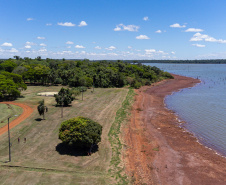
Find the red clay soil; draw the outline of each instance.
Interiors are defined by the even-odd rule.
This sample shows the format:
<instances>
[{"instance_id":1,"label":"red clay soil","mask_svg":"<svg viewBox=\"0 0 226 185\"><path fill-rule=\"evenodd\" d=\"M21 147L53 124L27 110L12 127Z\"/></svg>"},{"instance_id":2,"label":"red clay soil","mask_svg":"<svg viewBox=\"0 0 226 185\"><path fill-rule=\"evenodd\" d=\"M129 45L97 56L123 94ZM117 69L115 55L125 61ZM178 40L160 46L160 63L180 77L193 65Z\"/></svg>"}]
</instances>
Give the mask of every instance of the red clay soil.
<instances>
[{"instance_id":1,"label":"red clay soil","mask_svg":"<svg viewBox=\"0 0 226 185\"><path fill-rule=\"evenodd\" d=\"M18 117L11 122L10 121L9 127L10 129L14 127L23 121L30 116L33 111L34 110L30 107L24 104L13 102L0 102L2 104L10 104L19 106L23 109L23 113ZM3 126L5 127L0 128L0 135L1 135L8 131L8 125Z\"/></svg>"},{"instance_id":2,"label":"red clay soil","mask_svg":"<svg viewBox=\"0 0 226 185\"><path fill-rule=\"evenodd\" d=\"M196 138L191 134L178 126L179 124L177 117L172 111L165 108L164 101L165 96L180 89L194 86L195 84L199 83L199 80L191 78L174 75L174 79L168 80L155 84L154 86L144 87L136 91L135 101L132 110L131 121L127 127L123 128L124 134L124 141L127 147L124 153L124 160L127 174L130 178L133 184L149 184L178 185L178 184L187 185L193 184L196 185L226 185L226 158L219 156L213 151L198 143Z\"/></svg>"}]
</instances>

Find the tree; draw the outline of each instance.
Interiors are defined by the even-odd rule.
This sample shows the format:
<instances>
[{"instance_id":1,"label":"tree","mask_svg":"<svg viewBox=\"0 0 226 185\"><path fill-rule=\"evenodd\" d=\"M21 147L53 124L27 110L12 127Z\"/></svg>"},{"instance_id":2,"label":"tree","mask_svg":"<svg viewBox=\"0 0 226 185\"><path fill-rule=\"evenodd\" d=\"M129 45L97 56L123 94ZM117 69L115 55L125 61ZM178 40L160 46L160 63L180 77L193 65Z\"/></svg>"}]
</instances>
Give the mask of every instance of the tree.
<instances>
[{"instance_id":1,"label":"tree","mask_svg":"<svg viewBox=\"0 0 226 185\"><path fill-rule=\"evenodd\" d=\"M49 112L48 111L47 105L46 107L44 103L44 98L43 100L39 102L39 104L37 108L40 115L40 116L43 115L43 119L45 120L45 116L44 118L45 112Z\"/></svg>"},{"instance_id":2,"label":"tree","mask_svg":"<svg viewBox=\"0 0 226 185\"><path fill-rule=\"evenodd\" d=\"M10 60L8 60L4 61L4 62L0 64L1 68L2 68L6 71L8 72L12 72L13 70L17 65L16 63Z\"/></svg>"},{"instance_id":3,"label":"tree","mask_svg":"<svg viewBox=\"0 0 226 185\"><path fill-rule=\"evenodd\" d=\"M66 89L62 87L60 91L59 91L57 95L54 95L55 99L57 103L57 105L60 105L67 106L72 103L73 100L75 99L71 91L69 90L71 89Z\"/></svg>"},{"instance_id":4,"label":"tree","mask_svg":"<svg viewBox=\"0 0 226 185\"><path fill-rule=\"evenodd\" d=\"M5 71L0 73L5 76L6 76L7 79L12 79L17 87L18 90L23 91L21 90L26 90L27 88L27 86L24 82L21 75L16 74L12 73L10 73Z\"/></svg>"},{"instance_id":5,"label":"tree","mask_svg":"<svg viewBox=\"0 0 226 185\"><path fill-rule=\"evenodd\" d=\"M15 59L18 60L20 59L20 56L14 56Z\"/></svg>"},{"instance_id":6,"label":"tree","mask_svg":"<svg viewBox=\"0 0 226 185\"><path fill-rule=\"evenodd\" d=\"M7 97L15 99L16 97L20 96L20 90L19 92L17 84L14 83L13 79L8 78L4 75L0 74L0 98L4 98L3 99Z\"/></svg>"},{"instance_id":7,"label":"tree","mask_svg":"<svg viewBox=\"0 0 226 185\"><path fill-rule=\"evenodd\" d=\"M63 143L75 147L83 148L87 148L89 149L89 153L91 153L93 147L99 143L101 141L102 127L100 124L88 118L82 117L76 117L62 122L61 126L59 130L59 139L61 139Z\"/></svg>"}]
</instances>

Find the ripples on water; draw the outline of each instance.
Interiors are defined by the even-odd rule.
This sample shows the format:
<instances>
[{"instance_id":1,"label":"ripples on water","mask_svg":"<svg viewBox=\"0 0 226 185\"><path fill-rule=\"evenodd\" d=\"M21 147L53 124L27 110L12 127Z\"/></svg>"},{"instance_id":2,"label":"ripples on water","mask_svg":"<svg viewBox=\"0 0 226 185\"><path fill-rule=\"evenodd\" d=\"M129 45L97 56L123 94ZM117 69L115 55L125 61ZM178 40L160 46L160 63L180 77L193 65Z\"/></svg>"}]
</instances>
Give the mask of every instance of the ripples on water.
<instances>
[{"instance_id":1,"label":"ripples on water","mask_svg":"<svg viewBox=\"0 0 226 185\"><path fill-rule=\"evenodd\" d=\"M202 82L193 88L189 88L176 92L171 95L166 97L165 102L168 108L174 111L183 120L187 122L187 124L181 125L185 127L197 137L200 141L202 143L211 148L216 150L225 156L226 156L226 64L150 64L151 66L155 66L165 71L176 74L195 78L199 78Z\"/></svg>"}]
</instances>

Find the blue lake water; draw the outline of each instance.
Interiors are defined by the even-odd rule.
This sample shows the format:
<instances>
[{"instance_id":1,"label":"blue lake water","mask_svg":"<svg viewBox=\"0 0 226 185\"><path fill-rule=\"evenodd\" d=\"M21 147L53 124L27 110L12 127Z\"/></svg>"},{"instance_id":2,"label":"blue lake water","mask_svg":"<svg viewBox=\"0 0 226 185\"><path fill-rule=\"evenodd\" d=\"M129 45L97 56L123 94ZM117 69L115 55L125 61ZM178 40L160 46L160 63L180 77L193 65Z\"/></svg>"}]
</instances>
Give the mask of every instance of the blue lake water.
<instances>
[{"instance_id":1,"label":"blue lake water","mask_svg":"<svg viewBox=\"0 0 226 185\"><path fill-rule=\"evenodd\" d=\"M194 87L181 90L181 91L173 93L173 94L165 98L165 102L168 108L172 110L178 115L180 119L186 121L186 123L182 125L184 127L195 135L201 143L223 155L226 156L226 64L146 64L149 65L158 67L161 69L168 72L180 75L196 78L198 77L202 82Z\"/></svg>"}]
</instances>

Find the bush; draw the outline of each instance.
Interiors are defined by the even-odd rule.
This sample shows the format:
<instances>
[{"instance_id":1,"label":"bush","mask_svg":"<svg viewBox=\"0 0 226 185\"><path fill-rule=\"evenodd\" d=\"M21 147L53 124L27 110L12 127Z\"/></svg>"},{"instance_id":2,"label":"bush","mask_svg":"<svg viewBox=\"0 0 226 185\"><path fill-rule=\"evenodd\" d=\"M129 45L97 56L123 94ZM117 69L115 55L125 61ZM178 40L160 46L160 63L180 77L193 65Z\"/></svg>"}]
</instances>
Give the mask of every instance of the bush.
<instances>
[{"instance_id":1,"label":"bush","mask_svg":"<svg viewBox=\"0 0 226 185\"><path fill-rule=\"evenodd\" d=\"M83 148L90 148L90 153L92 148L92 147L96 145L101 141L102 127L100 124L88 118L82 117L77 117L64 121L61 125L61 126L59 130L59 139L61 139L63 143L64 143L71 146Z\"/></svg>"},{"instance_id":2,"label":"bush","mask_svg":"<svg viewBox=\"0 0 226 185\"><path fill-rule=\"evenodd\" d=\"M68 89L66 89L62 87L60 91L59 90L58 94L56 94L54 95L55 99L56 103L57 101L57 105L62 105L63 103L63 106L67 106L72 103L72 102L75 98L76 97L72 96L72 92Z\"/></svg>"},{"instance_id":3,"label":"bush","mask_svg":"<svg viewBox=\"0 0 226 185\"><path fill-rule=\"evenodd\" d=\"M139 89L142 85L142 83L137 81L134 83L134 88L137 89Z\"/></svg>"}]
</instances>

